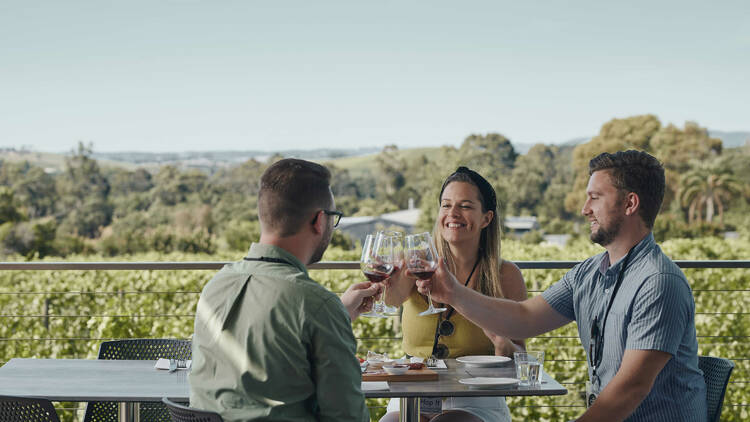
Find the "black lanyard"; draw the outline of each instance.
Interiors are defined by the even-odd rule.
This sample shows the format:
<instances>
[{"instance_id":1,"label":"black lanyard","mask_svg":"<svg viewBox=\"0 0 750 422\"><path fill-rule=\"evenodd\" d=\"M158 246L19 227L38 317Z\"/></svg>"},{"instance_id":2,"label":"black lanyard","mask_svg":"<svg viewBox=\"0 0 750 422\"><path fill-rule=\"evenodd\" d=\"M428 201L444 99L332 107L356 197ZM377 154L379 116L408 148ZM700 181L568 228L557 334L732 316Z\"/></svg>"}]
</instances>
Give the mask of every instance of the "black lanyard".
<instances>
[{"instance_id":1,"label":"black lanyard","mask_svg":"<svg viewBox=\"0 0 750 422\"><path fill-rule=\"evenodd\" d=\"M294 265L288 261L284 260L285 259L278 258L266 257L262 256L258 258L246 257L244 257L243 260L248 261L257 261L268 262L285 264L290 265Z\"/></svg>"},{"instance_id":2,"label":"black lanyard","mask_svg":"<svg viewBox=\"0 0 750 422\"><path fill-rule=\"evenodd\" d=\"M590 345L589 350L589 360L592 370L592 378L598 385L600 381L596 373L597 369L603 358L603 353L604 333L608 316L616 295L622 283L624 273L632 253L635 248L635 245L628 252L624 259L620 270L604 315L603 323L600 330L598 323L598 317L595 316L591 329Z\"/></svg>"}]
</instances>

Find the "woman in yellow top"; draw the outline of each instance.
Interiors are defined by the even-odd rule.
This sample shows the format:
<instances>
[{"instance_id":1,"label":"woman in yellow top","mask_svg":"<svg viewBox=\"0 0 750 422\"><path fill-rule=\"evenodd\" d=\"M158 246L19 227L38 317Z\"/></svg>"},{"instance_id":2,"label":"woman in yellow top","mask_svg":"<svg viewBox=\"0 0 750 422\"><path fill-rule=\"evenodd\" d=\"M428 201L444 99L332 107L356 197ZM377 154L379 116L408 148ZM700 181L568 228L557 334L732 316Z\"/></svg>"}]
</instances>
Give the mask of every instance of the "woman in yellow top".
<instances>
[{"instance_id":1,"label":"woman in yellow top","mask_svg":"<svg viewBox=\"0 0 750 422\"><path fill-rule=\"evenodd\" d=\"M440 208L433 234L439 256L445 259L451 271L460 280L465 280L466 285L486 295L521 301L528 297L522 274L516 265L500 258L500 230L495 192L491 185L479 174L465 167L459 167L443 184L439 198ZM432 355L440 359L472 355L501 355L512 357L513 351L522 351L525 347L523 339L509 339L487 333L451 308L442 313L428 316L417 316L428 307L426 298L416 291L415 280L402 272L387 282L386 304L395 306L403 304L402 330L404 351L409 355L426 358ZM509 411L503 397L465 398L458 397L422 403L422 420L426 421L433 415L445 410L458 421L466 419L468 412L488 422L510 421ZM398 420L398 402L396 398L389 403L388 412L380 421L387 422Z\"/></svg>"}]
</instances>

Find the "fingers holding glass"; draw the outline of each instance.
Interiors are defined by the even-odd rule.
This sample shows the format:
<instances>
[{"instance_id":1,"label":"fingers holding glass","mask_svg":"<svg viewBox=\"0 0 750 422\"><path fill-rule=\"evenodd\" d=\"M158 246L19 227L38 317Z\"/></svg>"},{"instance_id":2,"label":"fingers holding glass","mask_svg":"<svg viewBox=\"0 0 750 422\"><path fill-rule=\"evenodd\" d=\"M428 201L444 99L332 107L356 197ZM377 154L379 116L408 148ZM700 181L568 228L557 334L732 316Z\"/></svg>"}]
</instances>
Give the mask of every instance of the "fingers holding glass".
<instances>
[{"instance_id":1,"label":"fingers holding glass","mask_svg":"<svg viewBox=\"0 0 750 422\"><path fill-rule=\"evenodd\" d=\"M438 263L438 258L433 241L429 233L428 232L406 236L406 245L405 258L409 272L420 280L429 280L434 274L437 269ZM428 309L418 315L423 316L431 315L445 311L448 308L436 308L433 304L429 290L427 290L428 304Z\"/></svg>"}]
</instances>

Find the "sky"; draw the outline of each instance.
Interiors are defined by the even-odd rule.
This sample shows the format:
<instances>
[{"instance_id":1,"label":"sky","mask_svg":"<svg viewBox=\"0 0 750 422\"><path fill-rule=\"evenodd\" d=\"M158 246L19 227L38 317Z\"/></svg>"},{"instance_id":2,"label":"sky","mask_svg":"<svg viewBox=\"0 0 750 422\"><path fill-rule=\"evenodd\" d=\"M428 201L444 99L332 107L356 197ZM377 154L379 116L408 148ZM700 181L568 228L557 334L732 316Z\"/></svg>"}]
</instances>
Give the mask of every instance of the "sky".
<instances>
[{"instance_id":1,"label":"sky","mask_svg":"<svg viewBox=\"0 0 750 422\"><path fill-rule=\"evenodd\" d=\"M454 1L421 1L119 0L64 1L0 0L0 146L54 152L70 151L79 142L92 143L96 152L135 151L279 150L322 148L457 146L470 134L497 132L518 143L556 143L594 134L610 119L653 113L665 124L693 121L712 130L737 131L750 129L750 1L724 1Z\"/></svg>"}]
</instances>

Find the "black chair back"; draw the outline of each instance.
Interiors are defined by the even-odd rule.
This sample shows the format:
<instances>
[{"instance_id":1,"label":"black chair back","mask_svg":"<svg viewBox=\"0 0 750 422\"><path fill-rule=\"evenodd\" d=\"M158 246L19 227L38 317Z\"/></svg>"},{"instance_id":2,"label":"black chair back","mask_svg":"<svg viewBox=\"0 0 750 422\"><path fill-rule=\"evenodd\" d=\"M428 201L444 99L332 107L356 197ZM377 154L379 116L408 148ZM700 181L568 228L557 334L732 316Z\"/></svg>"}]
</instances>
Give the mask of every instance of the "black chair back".
<instances>
[{"instance_id":1,"label":"black chair back","mask_svg":"<svg viewBox=\"0 0 750 422\"><path fill-rule=\"evenodd\" d=\"M172 418L172 422L224 422L220 415L214 412L206 411L192 408L175 403L171 401L167 398L163 398L162 401L168 409Z\"/></svg>"},{"instance_id":2,"label":"black chair back","mask_svg":"<svg viewBox=\"0 0 750 422\"><path fill-rule=\"evenodd\" d=\"M4 396L0 395L0 422L60 422L59 418L50 400L33 398L9 396Z\"/></svg>"},{"instance_id":3,"label":"black chair back","mask_svg":"<svg viewBox=\"0 0 750 422\"><path fill-rule=\"evenodd\" d=\"M121 340L108 341L101 343L97 359L112 360L156 360L160 358L188 360L192 358L191 340L171 339L125 339ZM118 402L88 402L84 417L84 422L114 422L118 420ZM140 421L171 422L167 408L159 402L142 402L139 406Z\"/></svg>"},{"instance_id":4,"label":"black chair back","mask_svg":"<svg viewBox=\"0 0 750 422\"><path fill-rule=\"evenodd\" d=\"M720 419L723 402L728 382L735 365L732 361L724 358L705 356L699 356L699 367L703 372L707 390L707 420L710 422L718 422Z\"/></svg>"}]
</instances>

